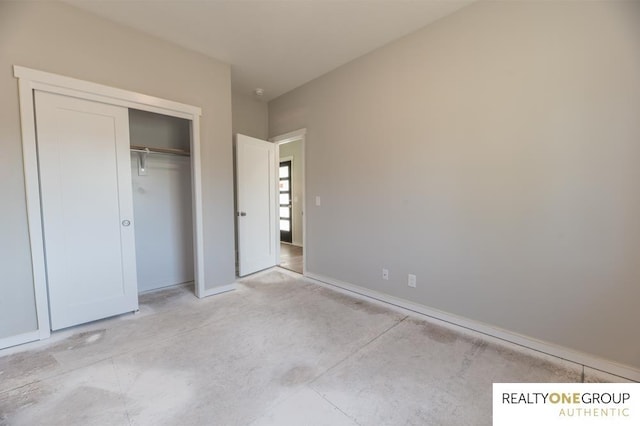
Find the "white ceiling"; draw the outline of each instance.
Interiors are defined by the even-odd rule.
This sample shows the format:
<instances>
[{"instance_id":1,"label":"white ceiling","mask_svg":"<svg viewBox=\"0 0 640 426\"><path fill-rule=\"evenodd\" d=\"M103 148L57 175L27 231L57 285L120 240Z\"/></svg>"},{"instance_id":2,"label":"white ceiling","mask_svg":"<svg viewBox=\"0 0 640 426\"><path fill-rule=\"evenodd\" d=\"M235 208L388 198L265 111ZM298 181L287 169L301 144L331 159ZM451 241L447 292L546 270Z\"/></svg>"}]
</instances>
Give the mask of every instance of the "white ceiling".
<instances>
[{"instance_id":1,"label":"white ceiling","mask_svg":"<svg viewBox=\"0 0 640 426\"><path fill-rule=\"evenodd\" d=\"M128 0L66 0L66 2L93 13L231 64L233 90L251 94L256 87L264 88L264 100L270 100L362 55L416 30L472 2L472 0L268 0L257 1L235 0Z\"/></svg>"}]
</instances>

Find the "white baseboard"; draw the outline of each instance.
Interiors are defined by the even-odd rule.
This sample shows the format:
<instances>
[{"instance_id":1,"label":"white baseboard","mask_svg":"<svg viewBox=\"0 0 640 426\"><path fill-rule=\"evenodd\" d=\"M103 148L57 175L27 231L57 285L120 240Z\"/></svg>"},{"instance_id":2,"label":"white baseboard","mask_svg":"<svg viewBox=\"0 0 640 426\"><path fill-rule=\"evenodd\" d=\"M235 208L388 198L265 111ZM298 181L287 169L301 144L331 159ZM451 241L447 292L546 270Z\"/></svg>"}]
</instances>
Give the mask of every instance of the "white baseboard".
<instances>
[{"instance_id":1,"label":"white baseboard","mask_svg":"<svg viewBox=\"0 0 640 426\"><path fill-rule=\"evenodd\" d=\"M40 332L37 330L17 335L0 339L0 349L3 349L38 340L42 339L41 338Z\"/></svg>"},{"instance_id":2,"label":"white baseboard","mask_svg":"<svg viewBox=\"0 0 640 426\"><path fill-rule=\"evenodd\" d=\"M356 285L306 271L305 276L308 280L322 286L371 300L376 301L408 313L417 313L457 327L461 327L467 330L485 335L552 356L630 380L640 382L640 370L630 366L624 365L589 354L537 339L477 321L445 312L403 299Z\"/></svg>"},{"instance_id":3,"label":"white baseboard","mask_svg":"<svg viewBox=\"0 0 640 426\"><path fill-rule=\"evenodd\" d=\"M228 285L206 289L205 290L204 294L203 294L198 297L202 298L222 293L231 291L236 290L236 285L237 284L233 283Z\"/></svg>"},{"instance_id":4,"label":"white baseboard","mask_svg":"<svg viewBox=\"0 0 640 426\"><path fill-rule=\"evenodd\" d=\"M151 293L168 290L168 289L182 287L189 287L191 291L192 290L194 289L195 284L193 280L189 281L187 281L179 283L166 285L159 287L147 289L141 291L139 290L137 295L141 295Z\"/></svg>"}]
</instances>

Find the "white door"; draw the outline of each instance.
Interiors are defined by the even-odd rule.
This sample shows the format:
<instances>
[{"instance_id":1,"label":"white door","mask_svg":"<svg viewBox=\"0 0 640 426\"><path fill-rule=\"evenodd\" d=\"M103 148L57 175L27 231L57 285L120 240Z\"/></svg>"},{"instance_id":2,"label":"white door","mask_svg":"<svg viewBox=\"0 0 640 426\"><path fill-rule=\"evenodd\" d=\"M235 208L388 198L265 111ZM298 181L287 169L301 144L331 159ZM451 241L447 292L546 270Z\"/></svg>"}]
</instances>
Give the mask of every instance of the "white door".
<instances>
[{"instance_id":1,"label":"white door","mask_svg":"<svg viewBox=\"0 0 640 426\"><path fill-rule=\"evenodd\" d=\"M51 329L55 330L138 309L129 143L128 109L124 108L60 95L35 91L38 154L47 279L50 309Z\"/></svg>"},{"instance_id":2,"label":"white door","mask_svg":"<svg viewBox=\"0 0 640 426\"><path fill-rule=\"evenodd\" d=\"M236 171L237 175L236 186L237 208L238 250L239 275L244 276L276 265L278 244L276 224L276 144L239 134L236 137Z\"/></svg>"}]
</instances>

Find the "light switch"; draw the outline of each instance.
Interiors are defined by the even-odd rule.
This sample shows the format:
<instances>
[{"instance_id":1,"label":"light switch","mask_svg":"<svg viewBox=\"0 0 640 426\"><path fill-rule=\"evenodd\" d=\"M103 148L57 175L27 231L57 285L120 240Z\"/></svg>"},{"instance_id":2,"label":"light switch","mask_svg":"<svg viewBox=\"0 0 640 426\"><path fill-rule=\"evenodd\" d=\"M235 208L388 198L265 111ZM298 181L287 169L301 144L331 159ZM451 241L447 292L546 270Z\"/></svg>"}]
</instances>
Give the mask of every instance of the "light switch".
<instances>
[{"instance_id":1,"label":"light switch","mask_svg":"<svg viewBox=\"0 0 640 426\"><path fill-rule=\"evenodd\" d=\"M320 206L321 205L321 201L320 196L316 196L315 198L315 202L316 206Z\"/></svg>"},{"instance_id":2,"label":"light switch","mask_svg":"<svg viewBox=\"0 0 640 426\"><path fill-rule=\"evenodd\" d=\"M414 288L416 288L416 275L412 274L408 274L408 286Z\"/></svg>"}]
</instances>

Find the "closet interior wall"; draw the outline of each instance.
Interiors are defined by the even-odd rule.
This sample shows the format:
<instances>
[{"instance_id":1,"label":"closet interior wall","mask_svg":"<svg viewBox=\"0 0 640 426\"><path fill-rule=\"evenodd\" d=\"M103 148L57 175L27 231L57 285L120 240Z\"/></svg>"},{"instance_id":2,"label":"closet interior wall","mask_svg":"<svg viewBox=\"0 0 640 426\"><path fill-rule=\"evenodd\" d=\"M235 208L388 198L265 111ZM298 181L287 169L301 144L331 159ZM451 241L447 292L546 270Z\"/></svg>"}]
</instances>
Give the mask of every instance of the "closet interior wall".
<instances>
[{"instance_id":1,"label":"closet interior wall","mask_svg":"<svg viewBox=\"0 0 640 426\"><path fill-rule=\"evenodd\" d=\"M142 154L132 151L131 158L138 286L139 292L143 292L194 281L194 274L192 208L191 169L191 160L189 156L157 153ZM188 120L142 111L129 109L130 145L154 148L165 148L189 151L191 135L190 124ZM146 157L143 171L140 166L141 155Z\"/></svg>"}]
</instances>

